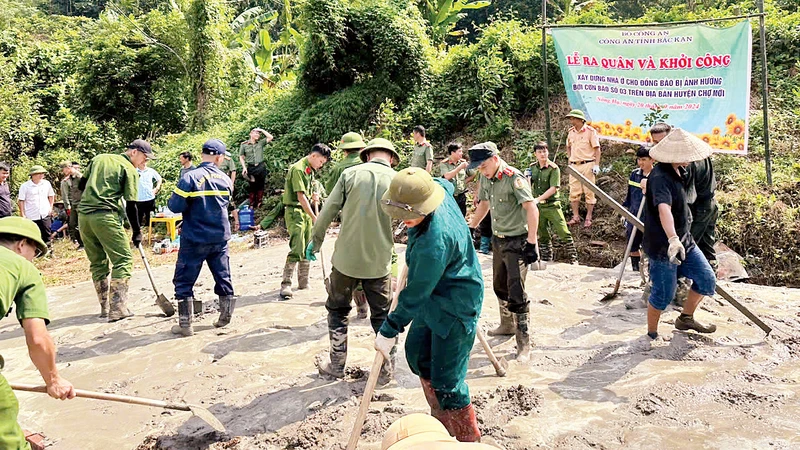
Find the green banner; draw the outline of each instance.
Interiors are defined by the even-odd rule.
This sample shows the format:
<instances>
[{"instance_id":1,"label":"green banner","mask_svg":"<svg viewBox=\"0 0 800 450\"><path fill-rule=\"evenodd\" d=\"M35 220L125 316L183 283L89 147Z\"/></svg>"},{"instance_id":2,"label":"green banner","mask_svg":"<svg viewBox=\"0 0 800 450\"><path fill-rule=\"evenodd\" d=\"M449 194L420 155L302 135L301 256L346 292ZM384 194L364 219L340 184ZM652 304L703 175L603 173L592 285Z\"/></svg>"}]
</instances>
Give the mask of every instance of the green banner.
<instances>
[{"instance_id":1,"label":"green banner","mask_svg":"<svg viewBox=\"0 0 800 450\"><path fill-rule=\"evenodd\" d=\"M750 22L746 20L730 28L715 28L703 25L665 26L642 28L552 28L552 34L570 106L584 111L591 126L598 130L602 138L631 143L650 143L649 127L657 121L662 121L696 134L719 152L747 154L752 42Z\"/></svg>"}]
</instances>

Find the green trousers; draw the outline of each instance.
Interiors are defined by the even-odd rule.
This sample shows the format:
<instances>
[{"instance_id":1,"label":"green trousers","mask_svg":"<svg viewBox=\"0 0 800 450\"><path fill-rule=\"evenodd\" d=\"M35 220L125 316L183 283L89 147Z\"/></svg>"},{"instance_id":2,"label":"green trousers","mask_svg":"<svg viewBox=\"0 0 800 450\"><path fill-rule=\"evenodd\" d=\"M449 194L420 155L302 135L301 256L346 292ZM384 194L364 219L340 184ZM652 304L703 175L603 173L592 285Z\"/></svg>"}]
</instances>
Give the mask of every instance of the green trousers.
<instances>
[{"instance_id":1,"label":"green trousers","mask_svg":"<svg viewBox=\"0 0 800 450\"><path fill-rule=\"evenodd\" d=\"M313 224L311 216L306 213L300 206L286 206L284 216L286 225L290 238L290 250L287 260L290 262L297 262L305 259L305 250L311 239L312 229Z\"/></svg>"},{"instance_id":2,"label":"green trousers","mask_svg":"<svg viewBox=\"0 0 800 450\"><path fill-rule=\"evenodd\" d=\"M573 243L573 238L566 224L566 221L559 203L549 205L539 204L539 215L538 238L540 246L545 246L550 244L551 240L551 232L553 232L565 243Z\"/></svg>"},{"instance_id":3,"label":"green trousers","mask_svg":"<svg viewBox=\"0 0 800 450\"><path fill-rule=\"evenodd\" d=\"M7 450L30 450L30 445L25 439L24 433L17 421L19 409L19 405L15 396L6 379L0 374L0 449Z\"/></svg>"},{"instance_id":4,"label":"green trousers","mask_svg":"<svg viewBox=\"0 0 800 450\"><path fill-rule=\"evenodd\" d=\"M410 326L405 344L406 357L410 368L413 373L424 379L430 380L440 406L444 410L451 410L464 408L471 403L468 386L465 381L468 367L470 352L474 344L477 330L477 326L472 326L472 332L468 333L465 326L460 322L455 322L446 338L442 338L435 334L427 326L423 320L413 320Z\"/></svg>"},{"instance_id":5,"label":"green trousers","mask_svg":"<svg viewBox=\"0 0 800 450\"><path fill-rule=\"evenodd\" d=\"M112 279L126 279L131 277L133 259L129 239L125 231L119 215L114 212L99 212L89 214L79 213L79 228L84 244L86 255L90 262L90 270L94 281L106 280L110 272Z\"/></svg>"}]
</instances>

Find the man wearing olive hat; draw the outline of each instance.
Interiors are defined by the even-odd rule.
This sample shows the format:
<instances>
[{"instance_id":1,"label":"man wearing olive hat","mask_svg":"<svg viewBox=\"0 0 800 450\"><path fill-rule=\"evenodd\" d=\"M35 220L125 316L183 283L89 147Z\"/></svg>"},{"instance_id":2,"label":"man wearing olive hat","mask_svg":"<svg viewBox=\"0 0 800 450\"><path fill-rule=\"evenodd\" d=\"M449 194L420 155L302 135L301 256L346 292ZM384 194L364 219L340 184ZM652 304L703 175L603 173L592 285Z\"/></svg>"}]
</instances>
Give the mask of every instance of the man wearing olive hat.
<instances>
[{"instance_id":1,"label":"man wearing olive hat","mask_svg":"<svg viewBox=\"0 0 800 450\"><path fill-rule=\"evenodd\" d=\"M51 220L50 216L54 203L55 193L50 182L44 179L47 170L43 167L39 165L34 165L30 170L30 179L21 185L19 189L18 200L18 204L21 217L31 219L39 228L42 239L48 247L50 246Z\"/></svg>"},{"instance_id":2,"label":"man wearing olive hat","mask_svg":"<svg viewBox=\"0 0 800 450\"><path fill-rule=\"evenodd\" d=\"M652 282L648 308L648 335L652 340L658 337L657 329L661 313L669 304L675 296L678 278L682 276L692 280L692 285L680 316L675 321L675 328L679 330L694 330L701 333L711 333L717 330L714 324L705 325L694 320L693 315L704 296L712 296L715 292L715 275L710 265L696 244L690 232L691 218L684 185L687 167L691 162L703 160L712 154L710 146L694 135L678 128L674 128L650 150L650 156L660 163L655 166L648 177L646 193L646 211L644 223L643 249L649 258L650 277Z\"/></svg>"},{"instance_id":3,"label":"man wearing olive hat","mask_svg":"<svg viewBox=\"0 0 800 450\"><path fill-rule=\"evenodd\" d=\"M419 376L431 412L459 441L472 442L481 440L475 413L465 381L470 351L474 344L483 298L483 284L480 263L470 237L470 232L453 195L454 185L442 178L433 179L423 168L408 168L399 172L382 198L381 205L384 211L394 219L402 220L408 228L408 244L406 250L408 273L407 284L399 295L396 309L390 313L381 327L374 347L388 358L398 336L411 323L405 343L406 358L413 373Z\"/></svg>"},{"instance_id":4,"label":"man wearing olive hat","mask_svg":"<svg viewBox=\"0 0 800 450\"><path fill-rule=\"evenodd\" d=\"M133 315L127 307L128 283L131 276L133 259L129 241L120 218L122 200L127 201L126 212L132 231L132 244L138 247L142 238L136 205L139 176L136 168L147 160L156 158L148 141L138 139L130 143L123 154L101 154L94 157L88 165L78 185L83 192L78 210L79 214L79 226L101 310L100 316L114 322Z\"/></svg>"},{"instance_id":5,"label":"man wearing olive hat","mask_svg":"<svg viewBox=\"0 0 800 450\"><path fill-rule=\"evenodd\" d=\"M230 322L235 305L234 292L231 280L228 249L228 241L230 237L230 223L227 217L228 206L233 190L231 179L218 167L229 154L224 143L217 139L210 139L202 145L202 163L196 168L185 173L178 182L168 202L168 206L171 211L182 214L183 220L180 246L173 279L179 315L179 325L172 328L172 333L190 337L194 332L191 324L193 313L202 313L202 302L195 301L193 288L205 261L215 281L214 293L219 297L219 319L214 323L214 327L224 327Z\"/></svg>"},{"instance_id":6,"label":"man wearing olive hat","mask_svg":"<svg viewBox=\"0 0 800 450\"><path fill-rule=\"evenodd\" d=\"M596 130L586 124L586 119L582 110L574 109L565 117L570 121L571 125L568 133L566 149L570 166L594 183L595 177L600 171L600 160L601 154L598 134ZM584 187L578 179L570 175L569 185L570 189L569 199L572 211L572 218L567 224L571 226L580 223L579 206L581 195L585 195L587 212L584 227L589 228L592 223L593 208L597 201L593 192Z\"/></svg>"},{"instance_id":7,"label":"man wearing olive hat","mask_svg":"<svg viewBox=\"0 0 800 450\"><path fill-rule=\"evenodd\" d=\"M360 160L365 163L344 170L332 190L311 232L312 238L307 247L305 255L307 260L316 260L314 254L321 248L328 225L341 212L341 228L332 257L332 268L330 276L330 292L326 303L330 348L330 362L321 362L319 366L320 373L338 378L343 378L348 346L347 341L352 292L361 282L370 310L370 321L375 334L386 318L391 302L391 263L393 240L391 219L381 210L379 203L396 173L392 168L392 160L400 158L393 144L386 139L375 138L360 152ZM382 368L379 383L385 384L391 381L393 370L393 358L387 358Z\"/></svg>"},{"instance_id":8,"label":"man wearing olive hat","mask_svg":"<svg viewBox=\"0 0 800 450\"><path fill-rule=\"evenodd\" d=\"M491 209L493 240L493 288L499 302L501 322L497 329L489 331L489 335L516 335L517 361L528 361L530 350L529 319L529 301L525 292L525 280L528 265L538 260L539 256L536 248L539 212L528 181L520 171L510 166L500 158L496 145L492 141L474 145L469 151L471 168L478 168L481 174L479 197L480 202L469 224L474 236L477 232L475 228Z\"/></svg>"},{"instance_id":9,"label":"man wearing olive hat","mask_svg":"<svg viewBox=\"0 0 800 450\"><path fill-rule=\"evenodd\" d=\"M47 251L47 246L41 238L39 227L30 220L19 217L8 217L0 219L0 308L3 312L1 319L14 307L17 319L23 328L31 360L43 378L50 396L57 399L71 399L75 397L75 390L70 382L61 377L56 366L56 350L52 339L45 326L50 322L45 287L39 271L32 263L33 259ZM17 400L6 379L0 374L0 449L30 449L23 432L17 422L19 407Z\"/></svg>"}]
</instances>

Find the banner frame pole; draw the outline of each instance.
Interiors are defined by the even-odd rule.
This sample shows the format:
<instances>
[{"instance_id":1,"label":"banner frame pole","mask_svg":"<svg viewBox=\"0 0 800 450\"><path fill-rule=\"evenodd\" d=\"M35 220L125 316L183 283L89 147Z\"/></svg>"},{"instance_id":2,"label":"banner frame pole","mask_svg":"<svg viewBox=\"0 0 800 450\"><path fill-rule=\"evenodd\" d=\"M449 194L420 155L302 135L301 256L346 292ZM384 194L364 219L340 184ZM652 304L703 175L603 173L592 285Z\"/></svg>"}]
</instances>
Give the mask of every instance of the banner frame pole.
<instances>
[{"instance_id":1,"label":"banner frame pole","mask_svg":"<svg viewBox=\"0 0 800 450\"><path fill-rule=\"evenodd\" d=\"M765 23L764 4L763 0L758 0L759 13L759 28L761 53L762 73L762 97L763 119L763 132L765 156L765 164L766 178L768 186L773 186L769 134L768 107L768 80L767 57L765 29Z\"/></svg>"},{"instance_id":2,"label":"banner frame pole","mask_svg":"<svg viewBox=\"0 0 800 450\"><path fill-rule=\"evenodd\" d=\"M547 9L546 4L547 0L542 0L542 48L541 52L542 58L543 75L544 95L544 109L546 125L546 137L549 148L553 148L551 123L549 99L549 86L548 77L547 54L546 40L547 20Z\"/></svg>"},{"instance_id":3,"label":"banner frame pole","mask_svg":"<svg viewBox=\"0 0 800 450\"><path fill-rule=\"evenodd\" d=\"M551 29L554 28L636 28L666 26L716 22L742 19L758 17L763 18L767 13L756 13L725 17L693 20L666 22L637 23L607 24L559 24L536 26L534 28L542 27Z\"/></svg>"}]
</instances>

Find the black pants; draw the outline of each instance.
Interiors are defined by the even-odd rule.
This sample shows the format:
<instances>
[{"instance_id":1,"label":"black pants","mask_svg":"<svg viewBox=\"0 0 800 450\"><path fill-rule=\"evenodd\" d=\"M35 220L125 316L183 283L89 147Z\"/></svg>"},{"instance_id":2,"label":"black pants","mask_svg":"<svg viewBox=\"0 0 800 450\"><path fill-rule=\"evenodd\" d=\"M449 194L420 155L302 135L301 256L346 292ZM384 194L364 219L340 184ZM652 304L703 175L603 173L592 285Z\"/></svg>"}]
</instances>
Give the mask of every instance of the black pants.
<instances>
[{"instance_id":1,"label":"black pants","mask_svg":"<svg viewBox=\"0 0 800 450\"><path fill-rule=\"evenodd\" d=\"M508 310L513 313L525 313L529 311L529 304L525 290L525 278L527 274L527 267L522 260L522 248L527 239L526 235L501 238L495 236L492 241L493 251L493 287L495 294L499 300L508 301Z\"/></svg>"},{"instance_id":2,"label":"black pants","mask_svg":"<svg viewBox=\"0 0 800 450\"><path fill-rule=\"evenodd\" d=\"M493 234L491 226L491 212L487 212L487 214L484 219L480 222L479 226L479 230L482 237L493 237Z\"/></svg>"},{"instance_id":3,"label":"black pants","mask_svg":"<svg viewBox=\"0 0 800 450\"><path fill-rule=\"evenodd\" d=\"M334 267L331 272L330 277L331 292L325 305L328 312L328 324L329 330L336 330L346 336L349 319L349 314L352 308L351 302L353 293L360 281L369 306L371 326L376 334L386 318L388 314L391 302L391 273L384 277L375 279L359 279L350 277L341 273ZM339 340L339 348L334 348L336 352L347 352L347 342L344 338L343 346Z\"/></svg>"},{"instance_id":4,"label":"black pants","mask_svg":"<svg viewBox=\"0 0 800 450\"><path fill-rule=\"evenodd\" d=\"M150 221L151 212L155 211L155 199L150 200L134 202L136 206L138 217L140 227L145 227L149 225Z\"/></svg>"},{"instance_id":5,"label":"black pants","mask_svg":"<svg viewBox=\"0 0 800 450\"><path fill-rule=\"evenodd\" d=\"M467 193L463 192L462 193L455 196L454 197L459 208L462 213L463 216L466 216L467 206L467 201L466 194Z\"/></svg>"},{"instance_id":6,"label":"black pants","mask_svg":"<svg viewBox=\"0 0 800 450\"><path fill-rule=\"evenodd\" d=\"M80 246L84 246L80 234L78 224L78 205L72 205L69 216L68 221L68 228L70 237L72 241L76 241Z\"/></svg>"},{"instance_id":7,"label":"black pants","mask_svg":"<svg viewBox=\"0 0 800 450\"><path fill-rule=\"evenodd\" d=\"M50 217L47 217L36 220L32 220L38 227L40 231L41 237L45 244L50 245L50 240L52 221Z\"/></svg>"},{"instance_id":8,"label":"black pants","mask_svg":"<svg viewBox=\"0 0 800 450\"><path fill-rule=\"evenodd\" d=\"M709 262L717 259L714 248L716 241L716 224L718 216L718 207L715 200L711 198L711 202L707 201L697 202L690 206L692 217L692 222L690 232L698 247Z\"/></svg>"},{"instance_id":9,"label":"black pants","mask_svg":"<svg viewBox=\"0 0 800 450\"><path fill-rule=\"evenodd\" d=\"M265 183L268 173L264 162L261 162L256 165L247 164L248 189L250 205L254 209L260 205L263 194ZM253 181L248 180L252 177Z\"/></svg>"}]
</instances>

